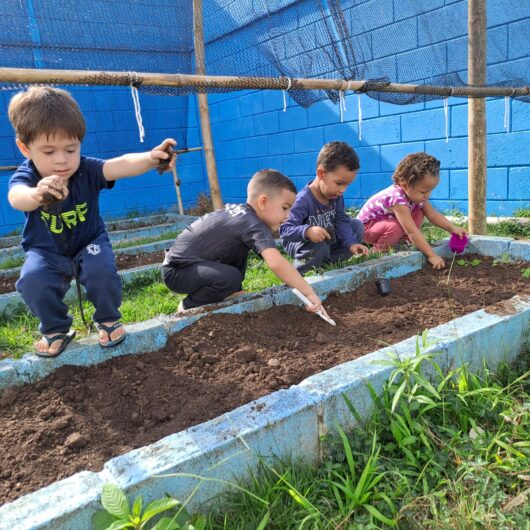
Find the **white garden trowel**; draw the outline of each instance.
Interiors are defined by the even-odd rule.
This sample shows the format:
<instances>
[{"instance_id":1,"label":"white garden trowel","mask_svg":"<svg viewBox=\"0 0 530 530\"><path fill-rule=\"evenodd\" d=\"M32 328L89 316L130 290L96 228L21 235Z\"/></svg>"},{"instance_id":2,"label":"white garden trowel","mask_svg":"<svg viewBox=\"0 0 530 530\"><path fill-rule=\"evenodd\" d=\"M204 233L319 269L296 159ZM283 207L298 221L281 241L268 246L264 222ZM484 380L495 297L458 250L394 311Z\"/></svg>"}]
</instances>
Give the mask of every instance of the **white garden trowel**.
<instances>
[{"instance_id":1,"label":"white garden trowel","mask_svg":"<svg viewBox=\"0 0 530 530\"><path fill-rule=\"evenodd\" d=\"M313 305L311 301L304 295L298 290L295 288L293 288L292 291L299 299L307 305L311 306ZM330 324L334 326L336 325L336 322L325 314L322 310L320 310L315 313L323 319Z\"/></svg>"}]
</instances>

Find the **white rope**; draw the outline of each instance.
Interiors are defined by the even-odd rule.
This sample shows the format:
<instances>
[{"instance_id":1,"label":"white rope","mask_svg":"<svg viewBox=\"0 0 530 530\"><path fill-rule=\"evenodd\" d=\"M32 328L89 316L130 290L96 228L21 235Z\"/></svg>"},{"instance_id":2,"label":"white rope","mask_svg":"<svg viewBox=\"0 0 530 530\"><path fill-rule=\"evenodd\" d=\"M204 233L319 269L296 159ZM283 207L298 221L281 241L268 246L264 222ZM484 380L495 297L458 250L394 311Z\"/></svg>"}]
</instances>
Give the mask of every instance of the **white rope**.
<instances>
[{"instance_id":1,"label":"white rope","mask_svg":"<svg viewBox=\"0 0 530 530\"><path fill-rule=\"evenodd\" d=\"M341 123L343 123L344 113L345 113L347 109L346 100L346 92L351 89L350 88L351 81L348 81L347 86L345 90L339 90L339 99L340 115L340 119Z\"/></svg>"},{"instance_id":2,"label":"white rope","mask_svg":"<svg viewBox=\"0 0 530 530\"><path fill-rule=\"evenodd\" d=\"M504 122L504 128L508 134L509 131L510 133L510 96L505 96L505 101Z\"/></svg>"},{"instance_id":3,"label":"white rope","mask_svg":"<svg viewBox=\"0 0 530 530\"><path fill-rule=\"evenodd\" d=\"M140 142L142 143L144 142L145 132L141 113L141 109L138 90L131 81L131 94L133 102L136 120L138 125ZM133 72L134 73L129 73L137 78L137 74Z\"/></svg>"},{"instance_id":4,"label":"white rope","mask_svg":"<svg viewBox=\"0 0 530 530\"><path fill-rule=\"evenodd\" d=\"M358 94L358 133L359 141L363 140L362 139L362 113L361 100L361 96L362 95Z\"/></svg>"},{"instance_id":5,"label":"white rope","mask_svg":"<svg viewBox=\"0 0 530 530\"><path fill-rule=\"evenodd\" d=\"M444 98L444 106L445 126L445 142L448 143L449 139L449 128L448 109L448 97Z\"/></svg>"},{"instance_id":6,"label":"white rope","mask_svg":"<svg viewBox=\"0 0 530 530\"><path fill-rule=\"evenodd\" d=\"M283 96L283 112L286 112L287 107L286 92L288 92L290 90L291 86L291 80L288 76L287 78L288 82L288 86L286 90L282 90Z\"/></svg>"}]
</instances>

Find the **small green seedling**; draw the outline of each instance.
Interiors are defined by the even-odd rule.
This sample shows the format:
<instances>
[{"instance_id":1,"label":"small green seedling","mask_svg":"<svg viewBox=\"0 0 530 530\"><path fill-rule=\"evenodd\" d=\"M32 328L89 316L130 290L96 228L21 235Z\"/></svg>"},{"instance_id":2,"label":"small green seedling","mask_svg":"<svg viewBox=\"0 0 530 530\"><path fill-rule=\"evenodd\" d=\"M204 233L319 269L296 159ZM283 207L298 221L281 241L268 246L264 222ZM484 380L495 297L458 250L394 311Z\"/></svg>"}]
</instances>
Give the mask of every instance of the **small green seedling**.
<instances>
[{"instance_id":1,"label":"small green seedling","mask_svg":"<svg viewBox=\"0 0 530 530\"><path fill-rule=\"evenodd\" d=\"M456 261L457 265L462 266L471 266L475 267L481 264L481 260L477 258L471 259L473 260L460 259Z\"/></svg>"},{"instance_id":2,"label":"small green seedling","mask_svg":"<svg viewBox=\"0 0 530 530\"><path fill-rule=\"evenodd\" d=\"M530 279L530 268L523 268L521 272L522 273L522 277L526 279Z\"/></svg>"},{"instance_id":3,"label":"small green seedling","mask_svg":"<svg viewBox=\"0 0 530 530\"><path fill-rule=\"evenodd\" d=\"M504 253L498 258L494 259L492 265L494 266L506 264L509 264L511 261L510 255L508 253Z\"/></svg>"},{"instance_id":4,"label":"small green seedling","mask_svg":"<svg viewBox=\"0 0 530 530\"><path fill-rule=\"evenodd\" d=\"M107 482L103 487L101 498L101 502L105 510L99 511L94 514L92 520L93 530L119 530L123 529L142 530L147 530L147 523L161 513L171 511L172 517L165 516L159 519L149 530L204 530L207 519L203 516L192 517L177 499L170 497L152 501L142 512L143 502L141 497L136 497L131 510L125 493L119 487Z\"/></svg>"}]
</instances>

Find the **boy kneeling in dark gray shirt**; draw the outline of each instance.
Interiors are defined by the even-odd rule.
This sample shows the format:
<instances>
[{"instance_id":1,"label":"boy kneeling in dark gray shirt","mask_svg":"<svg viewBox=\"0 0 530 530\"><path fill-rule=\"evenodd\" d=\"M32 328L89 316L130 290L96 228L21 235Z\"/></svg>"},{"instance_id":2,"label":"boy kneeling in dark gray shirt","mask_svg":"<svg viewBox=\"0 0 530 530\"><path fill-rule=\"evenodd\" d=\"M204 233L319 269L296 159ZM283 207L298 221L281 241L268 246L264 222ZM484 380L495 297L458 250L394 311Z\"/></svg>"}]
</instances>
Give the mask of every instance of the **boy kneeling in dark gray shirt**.
<instances>
[{"instance_id":1,"label":"boy kneeling in dark gray shirt","mask_svg":"<svg viewBox=\"0 0 530 530\"><path fill-rule=\"evenodd\" d=\"M164 282L172 291L189 295L182 301L179 311L221 301L241 291L246 268L249 250L253 250L263 258L274 274L291 288L296 288L314 304L306 308L312 312L325 311L319 297L288 260L283 257L276 247L272 232L278 230L281 223L287 219L296 196L296 189L293 183L279 171L264 169L254 174L247 187L247 204L227 204L224 208L205 215L188 226L177 238L167 254L161 270Z\"/></svg>"}]
</instances>

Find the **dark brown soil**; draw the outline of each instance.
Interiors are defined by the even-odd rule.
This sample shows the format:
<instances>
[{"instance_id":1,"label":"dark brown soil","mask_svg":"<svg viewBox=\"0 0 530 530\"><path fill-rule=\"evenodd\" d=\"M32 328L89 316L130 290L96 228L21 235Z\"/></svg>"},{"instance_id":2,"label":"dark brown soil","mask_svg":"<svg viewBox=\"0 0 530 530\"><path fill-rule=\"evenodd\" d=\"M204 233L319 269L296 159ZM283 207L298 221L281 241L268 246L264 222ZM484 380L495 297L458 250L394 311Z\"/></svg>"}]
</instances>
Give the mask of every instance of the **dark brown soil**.
<instances>
[{"instance_id":1,"label":"dark brown soil","mask_svg":"<svg viewBox=\"0 0 530 530\"><path fill-rule=\"evenodd\" d=\"M116 255L116 262L118 270L123 270L137 267L150 264L161 264L164 258L164 250L152 253L143 253L131 255L123 254ZM3 294L15 291L15 284L18 278L18 274L17 277L4 278L0 276L0 294Z\"/></svg>"},{"instance_id":2,"label":"dark brown soil","mask_svg":"<svg viewBox=\"0 0 530 530\"><path fill-rule=\"evenodd\" d=\"M329 295L325 305L337 324L337 328L295 306L275 307L261 313L238 315L209 315L173 337L165 349L147 354L116 358L92 367L62 367L46 379L35 384L3 391L0 395L0 502L6 502L82 470L100 470L104 462L110 458L212 418L280 388L287 388L309 376L377 349L384 343L395 343L421 331L486 306L501 303L516 294L530 295L530 281L521 277L521 265L491 266L492 260L481 258L483 263L476 267L455 266L451 276L451 300L446 283L447 272L427 268L406 277L392 280L392 294L384 298L379 296L372 280L353 293Z\"/></svg>"},{"instance_id":3,"label":"dark brown soil","mask_svg":"<svg viewBox=\"0 0 530 530\"><path fill-rule=\"evenodd\" d=\"M118 270L128 269L150 264L161 264L164 259L164 251L157 251L159 252L147 253L143 253L131 255L127 254L122 254L116 255L116 262Z\"/></svg>"}]
</instances>

